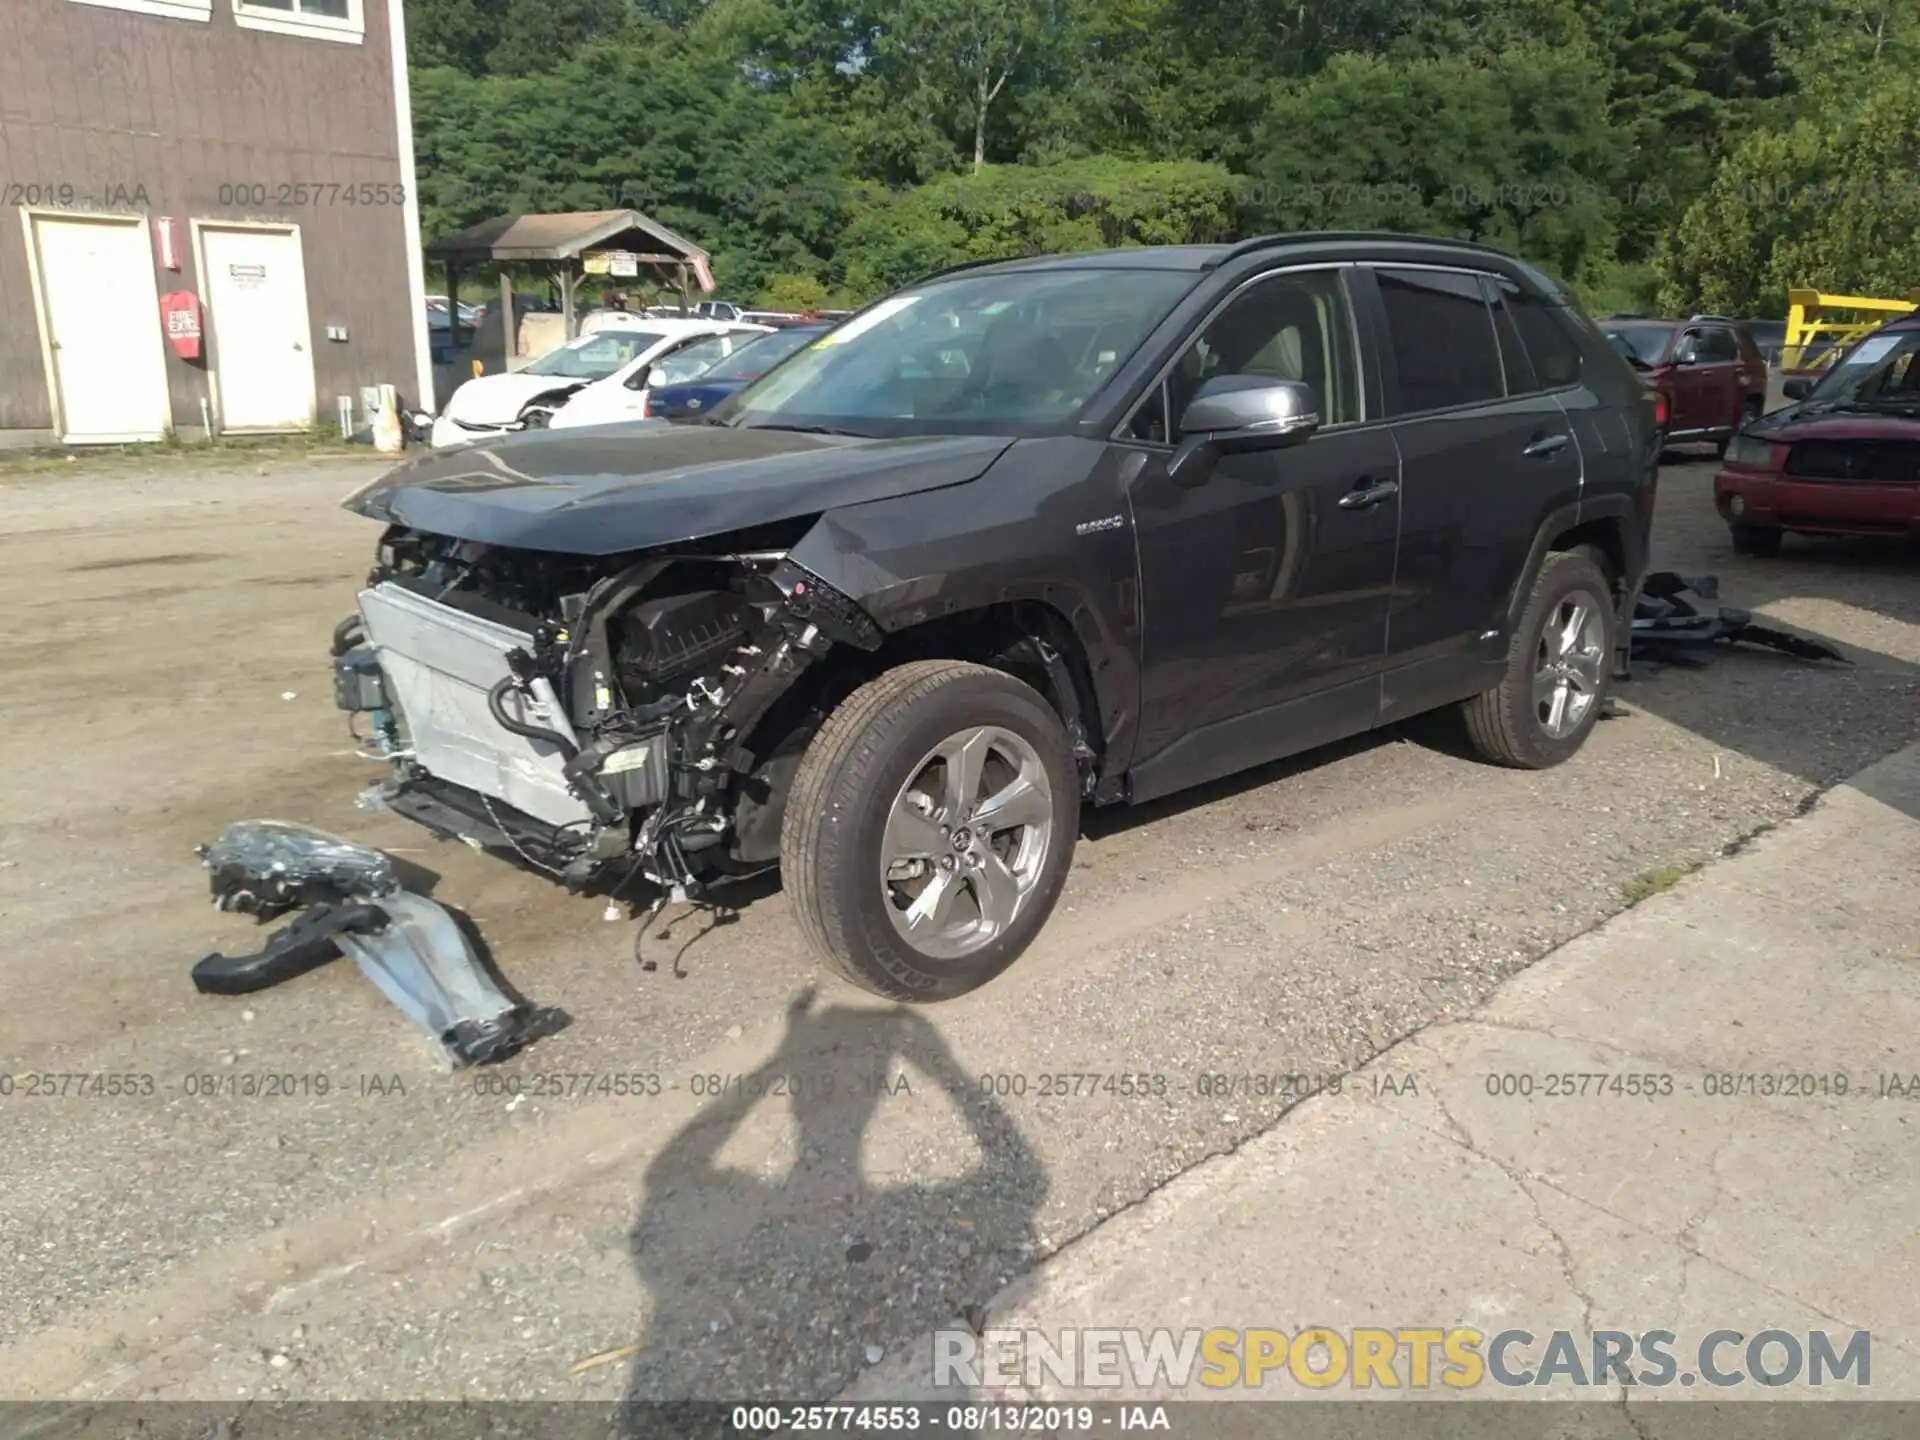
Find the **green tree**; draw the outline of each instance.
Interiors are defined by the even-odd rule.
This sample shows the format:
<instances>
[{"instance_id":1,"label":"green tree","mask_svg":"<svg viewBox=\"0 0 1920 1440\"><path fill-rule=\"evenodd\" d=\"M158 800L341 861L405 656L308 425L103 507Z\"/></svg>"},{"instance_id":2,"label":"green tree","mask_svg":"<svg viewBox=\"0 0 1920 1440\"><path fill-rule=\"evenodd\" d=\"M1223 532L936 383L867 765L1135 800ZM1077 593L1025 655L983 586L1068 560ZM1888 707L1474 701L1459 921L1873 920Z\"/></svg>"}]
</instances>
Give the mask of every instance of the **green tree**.
<instances>
[{"instance_id":1,"label":"green tree","mask_svg":"<svg viewBox=\"0 0 1920 1440\"><path fill-rule=\"evenodd\" d=\"M1791 286L1900 298L1920 283L1920 96L1905 76L1889 76L1845 112L1755 134L1729 157L1708 193L1688 210L1666 254L1662 303L1677 309L1695 306L1738 313L1779 313Z\"/></svg>"},{"instance_id":2,"label":"green tree","mask_svg":"<svg viewBox=\"0 0 1920 1440\"><path fill-rule=\"evenodd\" d=\"M710 250L723 285L752 292L773 272L815 273L825 264L845 206L841 137L829 122L795 113L784 96L737 85L727 60L698 52L663 27L649 26L617 43L592 46L543 73L475 78L442 68L416 75L416 142L425 228L438 234L504 213L632 207L643 210Z\"/></svg>"},{"instance_id":3,"label":"green tree","mask_svg":"<svg viewBox=\"0 0 1920 1440\"><path fill-rule=\"evenodd\" d=\"M1315 76L1277 89L1256 137L1246 201L1250 222L1271 229L1387 229L1467 237L1518 251L1573 280L1612 258L1618 211L1617 180L1623 161L1621 138L1605 118L1606 70L1589 51L1517 49L1488 64L1461 57L1389 59L1351 54L1337 57Z\"/></svg>"},{"instance_id":4,"label":"green tree","mask_svg":"<svg viewBox=\"0 0 1920 1440\"><path fill-rule=\"evenodd\" d=\"M964 261L1148 244L1192 243L1225 239L1234 227L1237 181L1221 167L1195 163L1135 163L1100 159L1043 167L991 166L908 190L870 194L850 217L834 262L842 292L865 301L936 270Z\"/></svg>"}]
</instances>

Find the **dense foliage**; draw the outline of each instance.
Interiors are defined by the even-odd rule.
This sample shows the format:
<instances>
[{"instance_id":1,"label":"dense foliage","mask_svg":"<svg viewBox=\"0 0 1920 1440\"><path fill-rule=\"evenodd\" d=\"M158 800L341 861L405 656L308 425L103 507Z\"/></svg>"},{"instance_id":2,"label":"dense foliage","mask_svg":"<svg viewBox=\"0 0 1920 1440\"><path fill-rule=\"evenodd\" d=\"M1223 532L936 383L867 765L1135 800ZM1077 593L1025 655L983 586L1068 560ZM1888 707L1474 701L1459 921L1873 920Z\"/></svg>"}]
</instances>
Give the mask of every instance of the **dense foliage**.
<instances>
[{"instance_id":1,"label":"dense foliage","mask_svg":"<svg viewBox=\"0 0 1920 1440\"><path fill-rule=\"evenodd\" d=\"M429 234L515 210L639 207L711 251L723 294L790 305L861 301L943 264L1007 254L1200 240L1279 229L1374 227L1468 236L1516 250L1558 272L1599 308L1711 308L1778 314L1789 283L1893 295L1920 285L1920 0L411 0L408 9L421 180Z\"/></svg>"}]
</instances>

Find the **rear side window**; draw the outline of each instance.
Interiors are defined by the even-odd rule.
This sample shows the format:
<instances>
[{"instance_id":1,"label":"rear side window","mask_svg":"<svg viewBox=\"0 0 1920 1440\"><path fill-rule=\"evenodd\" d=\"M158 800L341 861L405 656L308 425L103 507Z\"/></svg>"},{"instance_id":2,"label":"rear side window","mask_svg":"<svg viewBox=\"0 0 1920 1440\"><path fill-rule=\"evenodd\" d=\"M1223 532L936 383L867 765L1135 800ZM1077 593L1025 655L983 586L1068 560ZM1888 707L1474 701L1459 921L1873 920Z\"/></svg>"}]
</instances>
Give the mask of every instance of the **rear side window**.
<instances>
[{"instance_id":1,"label":"rear side window","mask_svg":"<svg viewBox=\"0 0 1920 1440\"><path fill-rule=\"evenodd\" d=\"M1492 315L1475 275L1454 272L1381 269L1376 272L1398 376L1398 413L1405 414L1502 399L1506 392L1503 366Z\"/></svg>"},{"instance_id":2,"label":"rear side window","mask_svg":"<svg viewBox=\"0 0 1920 1440\"><path fill-rule=\"evenodd\" d=\"M1582 368L1580 348L1569 328L1572 319L1564 308L1550 305L1515 288L1510 290L1502 286L1505 307L1519 333L1541 384L1550 390L1578 383Z\"/></svg>"},{"instance_id":3,"label":"rear side window","mask_svg":"<svg viewBox=\"0 0 1920 1440\"><path fill-rule=\"evenodd\" d=\"M1701 363L1714 363L1731 362L1739 359L1739 350L1733 332L1723 329L1710 329L1702 332L1697 353Z\"/></svg>"}]
</instances>

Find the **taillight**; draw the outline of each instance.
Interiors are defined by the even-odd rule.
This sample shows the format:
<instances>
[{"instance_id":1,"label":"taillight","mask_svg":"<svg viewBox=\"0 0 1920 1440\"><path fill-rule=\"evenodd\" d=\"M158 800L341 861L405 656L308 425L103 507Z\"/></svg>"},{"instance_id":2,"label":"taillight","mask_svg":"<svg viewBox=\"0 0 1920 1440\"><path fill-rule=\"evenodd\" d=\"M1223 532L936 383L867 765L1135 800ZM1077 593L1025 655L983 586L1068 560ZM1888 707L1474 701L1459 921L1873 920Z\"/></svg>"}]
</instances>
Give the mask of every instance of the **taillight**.
<instances>
[{"instance_id":1,"label":"taillight","mask_svg":"<svg viewBox=\"0 0 1920 1440\"><path fill-rule=\"evenodd\" d=\"M1664 428L1668 424L1669 418L1669 399L1664 393L1656 391L1653 396L1654 402L1654 415L1656 426Z\"/></svg>"},{"instance_id":2,"label":"taillight","mask_svg":"<svg viewBox=\"0 0 1920 1440\"><path fill-rule=\"evenodd\" d=\"M651 418L650 405L650 390L642 392L639 411L639 418Z\"/></svg>"}]
</instances>

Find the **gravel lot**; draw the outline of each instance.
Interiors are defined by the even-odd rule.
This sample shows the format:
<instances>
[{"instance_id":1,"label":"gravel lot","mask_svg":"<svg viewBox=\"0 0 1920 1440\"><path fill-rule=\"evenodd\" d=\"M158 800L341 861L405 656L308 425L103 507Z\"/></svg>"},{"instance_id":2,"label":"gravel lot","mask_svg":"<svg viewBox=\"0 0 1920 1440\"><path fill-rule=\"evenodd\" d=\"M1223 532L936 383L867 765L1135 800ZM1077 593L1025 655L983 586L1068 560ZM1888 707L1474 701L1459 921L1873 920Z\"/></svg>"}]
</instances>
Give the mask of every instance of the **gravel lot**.
<instances>
[{"instance_id":1,"label":"gravel lot","mask_svg":"<svg viewBox=\"0 0 1920 1440\"><path fill-rule=\"evenodd\" d=\"M335 461L253 471L0 478L0 597L8 613L0 710L0 1033L0 1136L0 1396L19 1398L816 1398L832 1393L888 1346L942 1321L1184 1169L1272 1124L1310 1077L1337 1075L1433 1020L1475 1007L1502 979L1619 908L1657 873L1705 862L1920 732L1920 568L1911 549L1791 541L1778 561L1735 560L1709 502L1710 466L1672 465L1663 476L1656 563L1721 576L1726 599L1842 645L1857 663L1847 670L1746 653L1639 678L1576 762L1541 776L1498 771L1468 759L1450 724L1431 718L1131 813L1091 815L1063 906L1036 952L984 993L913 1013L875 1004L814 968L773 886L714 934L698 919L653 944L684 967L643 974L630 959L631 929L509 867L352 806L372 768L353 757L326 675L326 637L366 570L373 528L334 504L370 467ZM439 874L436 895L472 914L514 984L575 1023L501 1069L455 1078L349 965L337 965L246 1001L197 996L185 971L208 948L251 949L246 923L210 911L192 850L231 818L297 819L386 846ZM22 1076L131 1075L135 1095L27 1096Z\"/></svg>"}]
</instances>

